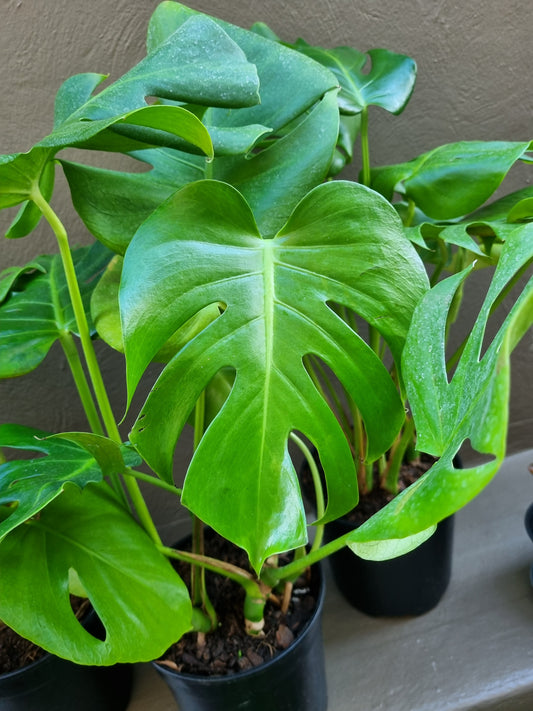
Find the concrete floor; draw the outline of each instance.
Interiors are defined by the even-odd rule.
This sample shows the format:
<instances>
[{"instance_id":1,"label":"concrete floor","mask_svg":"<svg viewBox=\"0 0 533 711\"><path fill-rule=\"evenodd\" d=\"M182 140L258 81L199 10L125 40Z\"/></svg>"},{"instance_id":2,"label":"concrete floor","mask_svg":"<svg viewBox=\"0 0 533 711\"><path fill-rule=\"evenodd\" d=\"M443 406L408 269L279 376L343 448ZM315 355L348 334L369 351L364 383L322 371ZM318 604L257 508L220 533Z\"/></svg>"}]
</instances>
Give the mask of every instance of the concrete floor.
<instances>
[{"instance_id":1,"label":"concrete floor","mask_svg":"<svg viewBox=\"0 0 533 711\"><path fill-rule=\"evenodd\" d=\"M533 449L508 458L499 474L484 492L456 516L453 571L450 587L436 609L418 618L396 620L370 618L352 609L344 602L331 581L328 588L323 625L330 711L533 711L533 591L529 583L529 567L533 562L533 544L526 535L523 523L524 512L533 498L533 478L526 470L533 460ZM134 693L127 711L176 711L176 705L165 685L149 665L138 665Z\"/></svg>"}]
</instances>

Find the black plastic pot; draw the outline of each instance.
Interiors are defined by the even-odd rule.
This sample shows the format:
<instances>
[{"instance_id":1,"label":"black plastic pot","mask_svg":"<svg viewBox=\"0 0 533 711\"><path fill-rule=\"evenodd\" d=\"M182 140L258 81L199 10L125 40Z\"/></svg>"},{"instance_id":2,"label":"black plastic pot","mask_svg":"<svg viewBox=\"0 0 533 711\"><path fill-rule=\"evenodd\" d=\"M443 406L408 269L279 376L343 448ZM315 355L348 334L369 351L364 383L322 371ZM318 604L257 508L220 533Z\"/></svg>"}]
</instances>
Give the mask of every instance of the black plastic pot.
<instances>
[{"instance_id":1,"label":"black plastic pot","mask_svg":"<svg viewBox=\"0 0 533 711\"><path fill-rule=\"evenodd\" d=\"M345 598L352 606L368 615L382 617L418 616L429 611L437 605L447 589L451 576L454 520L453 515L439 523L435 532L428 540L409 553L387 561L367 561L354 554L347 546L328 558L336 584ZM349 520L341 518L326 525L324 535L326 543L346 534L355 528ZM307 465L304 461L300 474L304 496L309 503L313 501L314 492L311 487ZM463 467L460 459L457 455L454 460L455 467ZM323 474L319 460L319 471Z\"/></svg>"},{"instance_id":2,"label":"black plastic pot","mask_svg":"<svg viewBox=\"0 0 533 711\"><path fill-rule=\"evenodd\" d=\"M321 627L321 620L325 588L322 571L317 566L317 573L320 577L320 588L315 612L292 645L270 661L256 668L228 676L204 677L179 673L167 667L154 663L156 669L166 681L179 705L180 711L306 711L327 711L327 701L324 656Z\"/></svg>"},{"instance_id":3,"label":"black plastic pot","mask_svg":"<svg viewBox=\"0 0 533 711\"><path fill-rule=\"evenodd\" d=\"M525 523L525 527L528 534L533 542L533 502L526 511L524 523ZM530 582L533 587L533 564L530 570Z\"/></svg>"},{"instance_id":4,"label":"black plastic pot","mask_svg":"<svg viewBox=\"0 0 533 711\"><path fill-rule=\"evenodd\" d=\"M18 670L0 675L0 711L124 711L129 703L133 677L133 667L125 664L108 667L86 666L78 665L50 654L47 654L36 661ZM104 630L96 614L92 611L85 616L83 623L84 627L99 639L103 639Z\"/></svg>"},{"instance_id":5,"label":"black plastic pot","mask_svg":"<svg viewBox=\"0 0 533 711\"><path fill-rule=\"evenodd\" d=\"M453 517L449 517L438 524L437 529L433 535L416 549L400 557L385 561L367 561L354 554L349 548L342 549L329 558L335 581L346 600L354 607L370 616L414 616L424 614L436 606L444 594L450 581L453 543ZM341 519L325 526L325 540L332 540L353 530L353 525L348 521Z\"/></svg>"},{"instance_id":6,"label":"black plastic pot","mask_svg":"<svg viewBox=\"0 0 533 711\"><path fill-rule=\"evenodd\" d=\"M39 660L17 671L0 675L0 711L124 711L129 701L131 690L132 668L126 665L111 667L96 667L80 666L48 654Z\"/></svg>"}]
</instances>

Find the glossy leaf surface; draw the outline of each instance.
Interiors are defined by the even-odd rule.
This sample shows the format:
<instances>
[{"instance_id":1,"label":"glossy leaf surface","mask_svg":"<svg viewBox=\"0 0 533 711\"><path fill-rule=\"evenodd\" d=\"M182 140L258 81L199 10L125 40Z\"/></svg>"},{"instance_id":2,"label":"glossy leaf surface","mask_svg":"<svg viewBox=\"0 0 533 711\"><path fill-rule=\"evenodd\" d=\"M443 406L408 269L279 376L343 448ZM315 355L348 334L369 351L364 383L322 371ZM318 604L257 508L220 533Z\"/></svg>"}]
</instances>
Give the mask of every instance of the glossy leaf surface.
<instances>
[{"instance_id":1,"label":"glossy leaf surface","mask_svg":"<svg viewBox=\"0 0 533 711\"><path fill-rule=\"evenodd\" d=\"M421 301L415 311L403 355L403 373L417 432L417 448L440 458L429 471L354 533L352 537L353 542L401 538L424 530L458 510L480 492L495 475L505 455L509 402L510 353L533 322L533 276L525 285L492 341L485 343L487 325L492 308L511 279L533 260L533 224L515 228L503 247L499 262L485 299L453 376L447 376L445 357L445 334L447 317L455 294L470 270L452 276L436 285ZM456 468L452 461L466 440L486 461L463 469Z\"/></svg>"},{"instance_id":2,"label":"glossy leaf surface","mask_svg":"<svg viewBox=\"0 0 533 711\"><path fill-rule=\"evenodd\" d=\"M59 255L46 255L33 260L28 267L38 266L38 270L28 273L25 267L17 272L17 277L0 306L0 377L4 378L18 376L29 372L40 364L55 341L65 333L78 333L68 291L64 271ZM79 248L72 253L86 312L89 316L89 299L100 275L111 257L106 248L97 243L91 247Z\"/></svg>"},{"instance_id":3,"label":"glossy leaf surface","mask_svg":"<svg viewBox=\"0 0 533 711\"><path fill-rule=\"evenodd\" d=\"M499 186L510 169L529 149L529 142L491 142L473 141L442 145L407 163L373 169L371 186L391 201L395 192L399 192L412 201L430 218L438 220L448 220L469 214L483 205Z\"/></svg>"},{"instance_id":4,"label":"glossy leaf surface","mask_svg":"<svg viewBox=\"0 0 533 711\"><path fill-rule=\"evenodd\" d=\"M305 524L297 480L286 447L290 431L301 431L317 446L330 489L326 518L334 518L352 507L357 499L352 458L342 430L304 368L302 357L313 352L335 371L363 414L369 437L368 459L375 458L389 446L403 420L403 408L387 370L368 346L327 305L337 301L358 312L381 332L398 360L414 306L426 288L426 275L392 207L378 195L360 185L338 181L317 187L301 202L275 239L262 239L245 199L229 185L213 181L202 181L182 189L159 208L140 228L126 253L120 298L130 396L151 358L174 331L209 303L225 303L225 312L196 337L170 362L153 389L130 437L153 470L169 481L175 442L198 396L217 372L228 365L236 370L235 384L219 415L212 422L195 454L185 481L183 501L201 518L249 552L254 566L259 567L267 555L300 545L305 539Z\"/></svg>"},{"instance_id":5,"label":"glossy leaf surface","mask_svg":"<svg viewBox=\"0 0 533 711\"><path fill-rule=\"evenodd\" d=\"M119 662L149 661L158 657L191 626L191 606L186 587L166 559L155 549L154 544L104 484L90 484L82 490L70 487L44 509L39 517L11 532L0 542L0 617L10 627L49 651L82 664L110 665ZM69 597L69 581L75 572L105 628L105 640L98 640L83 628L72 612Z\"/></svg>"}]
</instances>

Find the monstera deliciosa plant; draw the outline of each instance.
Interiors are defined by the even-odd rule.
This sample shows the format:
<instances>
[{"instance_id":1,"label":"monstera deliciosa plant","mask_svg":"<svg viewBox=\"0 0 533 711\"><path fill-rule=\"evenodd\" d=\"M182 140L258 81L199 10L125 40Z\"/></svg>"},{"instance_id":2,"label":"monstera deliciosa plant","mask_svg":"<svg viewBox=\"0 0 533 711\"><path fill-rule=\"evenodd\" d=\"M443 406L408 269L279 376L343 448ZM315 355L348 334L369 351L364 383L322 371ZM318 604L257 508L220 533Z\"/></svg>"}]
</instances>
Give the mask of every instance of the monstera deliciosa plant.
<instances>
[{"instance_id":1,"label":"monstera deliciosa plant","mask_svg":"<svg viewBox=\"0 0 533 711\"><path fill-rule=\"evenodd\" d=\"M11 423L0 426L0 446L9 458L0 467L0 620L55 654L89 665L155 659L188 630L216 627L216 617L201 581L191 594L168 560L177 559L237 580L246 590L244 613L251 633L258 633L269 594L314 562L345 545L370 558L391 557L411 549L431 534L438 521L470 500L496 471L504 452L506 404L509 353L531 321L531 284L527 285L496 338L479 361L484 326L502 291L531 261L529 193L482 216L460 220L436 208L443 183L469 182L474 158L482 165L480 181L494 189L514 161L525 155L527 143L445 148L454 160L431 153L413 163L373 172L365 161L362 182L325 181L350 159L359 128L368 157L368 107L375 104L398 114L410 96L414 80L413 60L377 49L369 54L374 70L363 73L366 56L351 50L319 52L303 44L284 46L261 25L250 32L202 15L174 2L162 2L150 20L147 57L117 81L96 92L105 77L99 74L74 75L58 90L53 131L29 151L0 157L0 208L21 206L5 236L16 239L31 234L43 215L57 238L59 254L42 256L0 275L0 375L5 378L23 375L37 367L57 340L62 346L87 417L88 432L48 433ZM316 480L319 527L357 505L358 489L353 444L328 399L321 372L333 372L346 392L364 443L356 454L369 466L394 450L406 422L405 390L419 431L418 446L441 458L429 474L355 531L322 547L320 534L307 551L307 526L299 485L289 449L291 440L309 458L309 442L316 448L325 473L326 493ZM458 246L463 262L497 262L495 243L501 253L492 290L448 383L443 353L446 333L465 273L464 269L431 290L422 256L441 261L434 271L455 270ZM164 490L191 511L196 542L205 523L249 554L250 571L204 556L200 543L191 553L164 546L139 487L139 480ZM125 355L129 406L150 362L164 366L137 418L127 443L121 437L92 344L97 334ZM71 248L65 228L51 205L55 172L60 165L68 180L74 206L97 242L88 247ZM97 168L62 159L61 150L68 148L123 153L150 169L134 173ZM103 641L88 635L71 612L69 592L88 597L106 629ZM173 456L187 421L194 423L195 447L182 489L174 483ZM494 455L490 465L455 472L450 459L468 437L477 450ZM477 200L454 205L461 215L482 203L492 192L480 187ZM295 550L293 562L276 567L275 554ZM16 450L34 452L34 458L17 459Z\"/></svg>"}]
</instances>

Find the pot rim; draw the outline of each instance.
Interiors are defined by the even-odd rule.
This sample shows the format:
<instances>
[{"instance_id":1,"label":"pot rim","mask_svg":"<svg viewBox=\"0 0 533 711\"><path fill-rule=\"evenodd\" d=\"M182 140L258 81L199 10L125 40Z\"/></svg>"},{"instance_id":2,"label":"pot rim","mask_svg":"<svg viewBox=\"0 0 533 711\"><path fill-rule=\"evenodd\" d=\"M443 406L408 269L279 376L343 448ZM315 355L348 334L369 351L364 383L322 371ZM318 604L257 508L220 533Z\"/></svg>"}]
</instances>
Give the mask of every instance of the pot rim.
<instances>
[{"instance_id":1,"label":"pot rim","mask_svg":"<svg viewBox=\"0 0 533 711\"><path fill-rule=\"evenodd\" d=\"M317 562L310 567L318 572L318 592L316 604L312 614L306 622L301 631L289 647L265 662L256 667L232 674L207 676L180 672L160 663L159 660L154 660L150 663L161 673L179 677L187 681L196 681L206 685L215 684L231 684L259 673L270 668L274 664L281 661L296 649L304 641L316 620L320 618L324 604L326 592L326 580L322 562Z\"/></svg>"}]
</instances>

